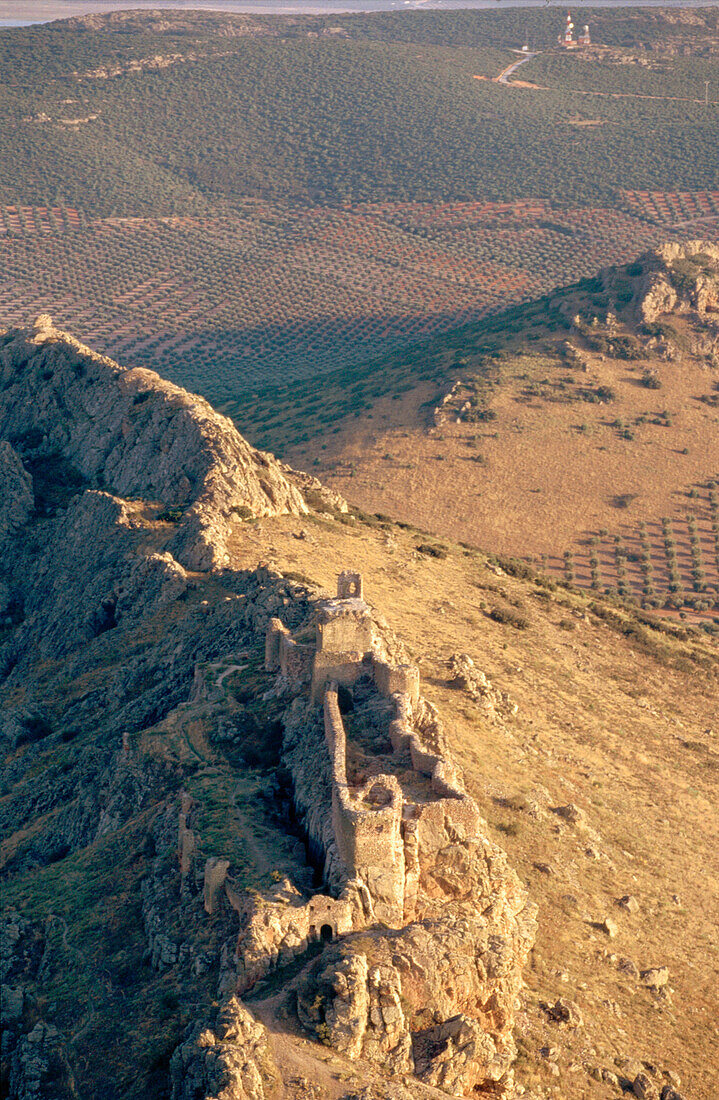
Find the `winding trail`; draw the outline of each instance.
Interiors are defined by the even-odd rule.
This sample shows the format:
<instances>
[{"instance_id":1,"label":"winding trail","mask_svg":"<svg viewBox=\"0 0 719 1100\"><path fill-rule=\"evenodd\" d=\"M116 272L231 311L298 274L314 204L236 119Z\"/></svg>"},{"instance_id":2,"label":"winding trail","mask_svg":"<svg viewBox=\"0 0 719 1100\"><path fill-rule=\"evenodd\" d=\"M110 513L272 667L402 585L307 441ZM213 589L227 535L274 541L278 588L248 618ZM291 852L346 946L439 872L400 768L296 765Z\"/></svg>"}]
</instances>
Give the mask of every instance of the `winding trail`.
<instances>
[{"instance_id":1,"label":"winding trail","mask_svg":"<svg viewBox=\"0 0 719 1100\"><path fill-rule=\"evenodd\" d=\"M522 65L531 59L539 55L539 51L531 53L526 53L519 59L503 70L495 80L498 83L505 84L509 84L509 77Z\"/></svg>"}]
</instances>

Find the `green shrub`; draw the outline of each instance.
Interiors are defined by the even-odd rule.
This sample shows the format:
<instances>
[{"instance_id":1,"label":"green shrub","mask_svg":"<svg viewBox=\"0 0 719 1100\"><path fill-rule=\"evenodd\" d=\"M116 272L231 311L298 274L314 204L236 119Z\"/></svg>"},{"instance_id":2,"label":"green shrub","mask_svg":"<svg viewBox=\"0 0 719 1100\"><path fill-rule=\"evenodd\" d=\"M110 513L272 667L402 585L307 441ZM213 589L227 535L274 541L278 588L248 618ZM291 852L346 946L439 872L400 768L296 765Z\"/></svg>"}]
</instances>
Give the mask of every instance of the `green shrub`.
<instances>
[{"instance_id":1,"label":"green shrub","mask_svg":"<svg viewBox=\"0 0 719 1100\"><path fill-rule=\"evenodd\" d=\"M529 618L514 608L497 606L491 609L488 616L495 622L511 626L519 630L528 628L530 624Z\"/></svg>"}]
</instances>

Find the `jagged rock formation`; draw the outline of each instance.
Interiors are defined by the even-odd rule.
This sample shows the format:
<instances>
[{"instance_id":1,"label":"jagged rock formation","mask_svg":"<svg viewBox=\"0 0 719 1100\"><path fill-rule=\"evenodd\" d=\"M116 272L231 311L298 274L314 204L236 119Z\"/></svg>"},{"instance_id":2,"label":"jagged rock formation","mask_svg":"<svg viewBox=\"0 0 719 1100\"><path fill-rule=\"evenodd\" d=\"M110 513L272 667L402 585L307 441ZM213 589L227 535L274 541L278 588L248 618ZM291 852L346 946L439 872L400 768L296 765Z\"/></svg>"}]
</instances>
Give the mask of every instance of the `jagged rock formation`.
<instances>
[{"instance_id":1,"label":"jagged rock formation","mask_svg":"<svg viewBox=\"0 0 719 1100\"><path fill-rule=\"evenodd\" d=\"M221 1004L212 1027L200 1022L174 1053L171 1062L172 1100L194 1100L198 1097L221 1100L268 1100L279 1095L280 1078L269 1050L265 1028L257 1022L236 996L231 996Z\"/></svg>"},{"instance_id":2,"label":"jagged rock formation","mask_svg":"<svg viewBox=\"0 0 719 1100\"><path fill-rule=\"evenodd\" d=\"M646 324L654 323L664 315L675 310L681 311L694 310L699 316L719 312L719 246L706 240L693 240L682 243L670 243L640 258L644 272L635 296L635 307L638 318Z\"/></svg>"},{"instance_id":3,"label":"jagged rock formation","mask_svg":"<svg viewBox=\"0 0 719 1100\"><path fill-rule=\"evenodd\" d=\"M18 455L7 441L0 441L0 549L4 545L5 541L25 523L31 514L34 504L31 476L24 467Z\"/></svg>"},{"instance_id":4,"label":"jagged rock formation","mask_svg":"<svg viewBox=\"0 0 719 1100\"><path fill-rule=\"evenodd\" d=\"M91 486L105 488L122 497L143 497L182 511L182 519L170 550L187 569L204 570L226 562L225 544L231 516L267 516L306 512L304 500L274 458L249 446L228 419L215 412L203 398L192 395L145 369L126 370L53 327L50 317L40 316L32 331L8 330L0 338L0 436L37 462L64 458Z\"/></svg>"}]
</instances>

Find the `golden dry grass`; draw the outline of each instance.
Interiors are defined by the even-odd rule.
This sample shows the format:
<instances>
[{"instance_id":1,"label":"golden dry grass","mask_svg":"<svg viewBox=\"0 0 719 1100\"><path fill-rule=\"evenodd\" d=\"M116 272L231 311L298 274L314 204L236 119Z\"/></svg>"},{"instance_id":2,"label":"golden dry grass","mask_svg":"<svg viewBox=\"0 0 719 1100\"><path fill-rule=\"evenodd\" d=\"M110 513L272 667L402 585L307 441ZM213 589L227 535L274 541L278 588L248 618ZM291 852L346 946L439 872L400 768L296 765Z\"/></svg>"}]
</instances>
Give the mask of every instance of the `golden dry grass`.
<instances>
[{"instance_id":1,"label":"golden dry grass","mask_svg":"<svg viewBox=\"0 0 719 1100\"><path fill-rule=\"evenodd\" d=\"M439 392L426 382L397 399L385 395L372 405L371 414L331 423L308 446L291 448L287 460L301 466L314 453L313 472L363 510L384 513L429 531L499 553L538 560L547 555L549 567L560 571L564 551L573 552L588 582L587 540L602 530L634 538L641 521L657 529L663 515L683 520L694 507L687 493L719 475L719 410L699 399L712 392L717 377L702 358L687 353L677 364L645 360L626 362L586 352L587 372L574 370L525 346L510 359L490 403L497 419L488 422L430 427L426 402ZM601 404L565 400L573 387L611 387L615 399ZM662 389L647 389L640 382L644 369L657 369ZM670 427L651 422L664 410L672 414ZM547 380L535 396L526 394L528 385Z\"/></svg>"}]
</instances>

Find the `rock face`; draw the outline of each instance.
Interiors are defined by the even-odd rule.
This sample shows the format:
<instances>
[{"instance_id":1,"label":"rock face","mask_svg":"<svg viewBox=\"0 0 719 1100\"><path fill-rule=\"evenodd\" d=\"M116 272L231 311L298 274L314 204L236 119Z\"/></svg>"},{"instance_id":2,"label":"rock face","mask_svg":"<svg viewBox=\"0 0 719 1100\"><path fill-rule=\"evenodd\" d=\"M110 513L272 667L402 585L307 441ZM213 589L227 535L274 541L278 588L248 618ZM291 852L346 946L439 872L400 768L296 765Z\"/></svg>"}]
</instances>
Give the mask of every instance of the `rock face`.
<instances>
[{"instance_id":1,"label":"rock face","mask_svg":"<svg viewBox=\"0 0 719 1100\"><path fill-rule=\"evenodd\" d=\"M265 1028L258 1023L237 997L233 996L222 1003L213 1026L197 1023L173 1055L171 1062L172 1100L196 1100L199 1096L206 1100L268 1100L278 1094L280 1079L270 1053Z\"/></svg>"},{"instance_id":2,"label":"rock face","mask_svg":"<svg viewBox=\"0 0 719 1100\"><path fill-rule=\"evenodd\" d=\"M0 547L25 523L31 514L34 506L34 499L31 476L24 467L19 457L7 441L0 441Z\"/></svg>"},{"instance_id":3,"label":"rock face","mask_svg":"<svg viewBox=\"0 0 719 1100\"><path fill-rule=\"evenodd\" d=\"M145 369L126 370L53 327L50 317L38 317L33 331L9 330L0 336L0 435L23 453L30 451L36 459L63 457L92 487L105 488L122 497L146 497L183 512L172 551L187 569L204 570L223 564L230 519L235 514L254 517L304 513L307 509L299 489L289 481L274 458L249 446L228 419L215 412L204 399L194 396Z\"/></svg>"},{"instance_id":4,"label":"rock face","mask_svg":"<svg viewBox=\"0 0 719 1100\"><path fill-rule=\"evenodd\" d=\"M298 1013L303 1024L323 1041L352 1058L364 1057L377 1065L390 1066L394 1072L412 1072L421 1080L456 1095L470 1095L478 1085L498 1096L511 1096L513 1075L511 1068L516 1052L512 1036L515 1000L521 988L521 966L534 934L533 914L529 909L498 921L498 912L477 918L475 906L448 907L441 918L414 923L395 933L348 937L341 945L325 952L304 978L298 994ZM505 935L498 933L504 923Z\"/></svg>"},{"instance_id":5,"label":"rock face","mask_svg":"<svg viewBox=\"0 0 719 1100\"><path fill-rule=\"evenodd\" d=\"M710 241L693 240L682 243L668 244L642 258L645 270L635 298L636 310L639 319L646 324L655 323L664 315L676 309L681 311L694 310L701 316L717 311L719 307L719 247Z\"/></svg>"},{"instance_id":6,"label":"rock face","mask_svg":"<svg viewBox=\"0 0 719 1100\"><path fill-rule=\"evenodd\" d=\"M401 976L395 967L386 963L372 964L364 952L348 950L318 969L298 997L298 1015L303 1024L331 1047L354 1059L363 1057L380 1063L393 1073L413 1072L414 1064L408 1020L403 1009Z\"/></svg>"},{"instance_id":7,"label":"rock face","mask_svg":"<svg viewBox=\"0 0 719 1100\"><path fill-rule=\"evenodd\" d=\"M43 1100L48 1096L67 1097L75 1095L73 1076L65 1055L60 1032L53 1026L39 1021L28 1034L23 1037L13 1053L9 1079L10 1095L16 1100Z\"/></svg>"}]
</instances>

